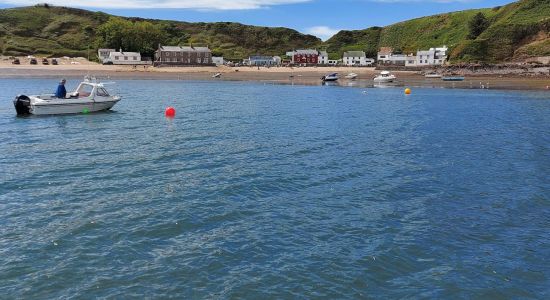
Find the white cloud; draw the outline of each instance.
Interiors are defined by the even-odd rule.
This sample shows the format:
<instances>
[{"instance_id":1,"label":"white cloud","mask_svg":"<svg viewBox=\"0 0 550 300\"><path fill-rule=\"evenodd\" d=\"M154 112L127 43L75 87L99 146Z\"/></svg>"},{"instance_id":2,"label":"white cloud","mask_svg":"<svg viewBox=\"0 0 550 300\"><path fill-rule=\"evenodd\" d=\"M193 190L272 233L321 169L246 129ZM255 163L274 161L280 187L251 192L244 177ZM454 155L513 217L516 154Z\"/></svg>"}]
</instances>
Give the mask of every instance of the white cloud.
<instances>
[{"instance_id":1,"label":"white cloud","mask_svg":"<svg viewBox=\"0 0 550 300\"><path fill-rule=\"evenodd\" d=\"M208 10L234 10L257 9L277 5L300 3L308 2L312 0L134 0L79 0L74 1L58 0L45 0L46 3L59 6L85 7L102 8L133 8L140 9L163 8L172 8ZM38 2L35 0L0 0L0 4L7 4L25 6L34 5Z\"/></svg>"},{"instance_id":2,"label":"white cloud","mask_svg":"<svg viewBox=\"0 0 550 300\"><path fill-rule=\"evenodd\" d=\"M328 39L340 31L339 29L329 28L331 27L325 26L315 26L306 29L306 33L314 35L320 38L324 41Z\"/></svg>"}]
</instances>

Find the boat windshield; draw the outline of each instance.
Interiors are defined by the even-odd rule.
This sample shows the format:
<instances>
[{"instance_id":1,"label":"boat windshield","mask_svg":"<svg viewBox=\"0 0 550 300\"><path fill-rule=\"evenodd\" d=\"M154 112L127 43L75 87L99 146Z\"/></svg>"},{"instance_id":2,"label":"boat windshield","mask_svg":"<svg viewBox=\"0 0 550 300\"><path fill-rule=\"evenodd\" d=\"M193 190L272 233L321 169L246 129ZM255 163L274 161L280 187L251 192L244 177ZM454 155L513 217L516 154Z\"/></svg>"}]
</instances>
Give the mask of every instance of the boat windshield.
<instances>
[{"instance_id":1,"label":"boat windshield","mask_svg":"<svg viewBox=\"0 0 550 300\"><path fill-rule=\"evenodd\" d=\"M100 87L99 86L96 92L96 95L99 96L108 97L109 95L109 94L104 88Z\"/></svg>"},{"instance_id":2,"label":"boat windshield","mask_svg":"<svg viewBox=\"0 0 550 300\"><path fill-rule=\"evenodd\" d=\"M90 96L93 90L93 86L88 84L81 84L78 89L77 92L79 97L86 97Z\"/></svg>"}]
</instances>

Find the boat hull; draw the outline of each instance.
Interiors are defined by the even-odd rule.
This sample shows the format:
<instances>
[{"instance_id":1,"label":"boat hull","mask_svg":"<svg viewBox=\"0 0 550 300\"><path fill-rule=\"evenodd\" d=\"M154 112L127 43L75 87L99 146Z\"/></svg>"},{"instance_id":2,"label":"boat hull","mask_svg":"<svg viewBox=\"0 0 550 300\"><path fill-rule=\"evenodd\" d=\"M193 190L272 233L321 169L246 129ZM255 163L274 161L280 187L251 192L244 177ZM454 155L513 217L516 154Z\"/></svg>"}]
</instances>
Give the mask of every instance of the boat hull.
<instances>
[{"instance_id":1,"label":"boat hull","mask_svg":"<svg viewBox=\"0 0 550 300\"><path fill-rule=\"evenodd\" d=\"M115 100L111 101L94 102L84 103L65 103L47 104L35 105L31 104L30 113L36 115L44 115L67 114L89 113L94 112L105 111L110 109L120 100Z\"/></svg>"}]
</instances>

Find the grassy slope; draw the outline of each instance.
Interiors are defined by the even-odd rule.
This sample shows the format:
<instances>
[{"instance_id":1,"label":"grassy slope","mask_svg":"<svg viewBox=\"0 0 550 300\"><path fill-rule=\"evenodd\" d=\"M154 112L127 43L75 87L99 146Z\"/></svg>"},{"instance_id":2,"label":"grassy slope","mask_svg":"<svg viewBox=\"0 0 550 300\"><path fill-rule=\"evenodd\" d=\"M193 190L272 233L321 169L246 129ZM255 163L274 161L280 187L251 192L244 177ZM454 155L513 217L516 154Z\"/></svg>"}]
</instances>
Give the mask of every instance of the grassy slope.
<instances>
[{"instance_id":1,"label":"grassy slope","mask_svg":"<svg viewBox=\"0 0 550 300\"><path fill-rule=\"evenodd\" d=\"M461 11L419 18L394 24L380 29L375 27L363 30L351 31L342 31L327 41L330 50L333 55L340 55L343 48L350 46L367 50L384 46L389 46L406 53L441 45L448 45L451 49L451 58L455 61L478 61L497 62L517 58L538 55L550 55L550 49L548 45L550 10L550 0L522 0L502 7ZM483 12L492 24L475 40L468 40L468 22L477 12ZM374 31L380 31L379 37L367 34Z\"/></svg>"},{"instance_id":2,"label":"grassy slope","mask_svg":"<svg viewBox=\"0 0 550 300\"><path fill-rule=\"evenodd\" d=\"M6 55L23 55L30 54L54 56L66 55L73 56L86 56L89 44L93 54L100 45L96 45L94 30L102 23L109 19L110 15L71 8L35 6L0 10L0 52ZM236 23L192 23L156 20L146 20L155 23L162 23L169 34L170 41L181 44L209 45L216 55L223 55L230 58L243 58L256 53L280 55L293 48L310 47L315 47L322 44L321 40L311 35L305 35L291 29L283 28L272 28L244 25ZM144 19L133 18L130 20L138 22Z\"/></svg>"},{"instance_id":3,"label":"grassy slope","mask_svg":"<svg viewBox=\"0 0 550 300\"><path fill-rule=\"evenodd\" d=\"M494 62L526 57L550 55L549 35L550 29L550 0L522 0L502 7L487 9L469 10L419 18L383 27L375 27L363 30L347 31L340 32L324 43L314 36L302 34L292 29L249 26L236 23L192 23L156 20L146 20L164 25L170 37L170 44L184 44L209 45L216 55L222 55L229 58L244 58L252 54L281 55L294 48L326 47L332 59L340 58L345 50L364 50L371 57L375 56L378 48L382 46L391 46L405 53L440 45L448 45L451 49L451 60L456 61L481 61ZM111 16L103 13L69 8L40 6L0 10L0 53L7 55L20 55L31 54L57 56L63 55L76 56L86 56L88 47L92 48L92 54L98 46L95 42L94 29ZM492 24L476 40L468 40L468 22L477 12L483 12ZM144 19L132 18L133 22Z\"/></svg>"}]
</instances>

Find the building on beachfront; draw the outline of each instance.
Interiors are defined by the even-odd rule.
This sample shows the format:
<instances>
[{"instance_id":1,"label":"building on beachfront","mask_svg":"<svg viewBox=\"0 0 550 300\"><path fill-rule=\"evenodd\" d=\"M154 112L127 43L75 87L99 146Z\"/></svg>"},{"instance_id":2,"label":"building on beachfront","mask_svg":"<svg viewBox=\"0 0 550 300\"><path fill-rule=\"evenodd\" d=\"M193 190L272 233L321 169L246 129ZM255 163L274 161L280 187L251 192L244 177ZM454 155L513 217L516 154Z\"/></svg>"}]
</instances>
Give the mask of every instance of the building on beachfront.
<instances>
[{"instance_id":1,"label":"building on beachfront","mask_svg":"<svg viewBox=\"0 0 550 300\"><path fill-rule=\"evenodd\" d=\"M274 59L275 65L277 65L278 66L282 64L282 58L279 56L273 56L273 61Z\"/></svg>"},{"instance_id":2,"label":"building on beachfront","mask_svg":"<svg viewBox=\"0 0 550 300\"><path fill-rule=\"evenodd\" d=\"M389 47L381 47L380 50L377 55L378 65L388 65L405 66L408 59L409 60L412 55L401 54L397 54L393 53L393 48Z\"/></svg>"},{"instance_id":3,"label":"building on beachfront","mask_svg":"<svg viewBox=\"0 0 550 300\"><path fill-rule=\"evenodd\" d=\"M98 60L101 62L105 61L104 60L109 58L109 54L116 51L116 49L98 49Z\"/></svg>"},{"instance_id":4,"label":"building on beachfront","mask_svg":"<svg viewBox=\"0 0 550 300\"><path fill-rule=\"evenodd\" d=\"M306 65L317 65L319 62L319 53L317 50L313 49L299 49L301 50L296 50L289 52L287 52L287 56L291 57L291 63L293 64Z\"/></svg>"},{"instance_id":5,"label":"building on beachfront","mask_svg":"<svg viewBox=\"0 0 550 300\"><path fill-rule=\"evenodd\" d=\"M366 53L363 51L347 51L343 53L343 58L342 60L344 65L349 66L368 66L373 64L374 63L374 59L368 58L366 57Z\"/></svg>"},{"instance_id":6,"label":"building on beachfront","mask_svg":"<svg viewBox=\"0 0 550 300\"><path fill-rule=\"evenodd\" d=\"M327 51L319 51L318 65L319 64L324 65L328 65L328 63L329 59Z\"/></svg>"},{"instance_id":7,"label":"building on beachfront","mask_svg":"<svg viewBox=\"0 0 550 300\"><path fill-rule=\"evenodd\" d=\"M162 46L160 44L155 54L155 60L154 62L155 66L172 66L195 65L195 66L202 65L213 65L211 50L207 47L181 46Z\"/></svg>"},{"instance_id":8,"label":"building on beachfront","mask_svg":"<svg viewBox=\"0 0 550 300\"><path fill-rule=\"evenodd\" d=\"M426 66L443 65L447 58L447 54L448 48L445 46L437 48L431 48L428 50L421 50L417 51L416 56L412 56L408 58L406 62L406 66L421 67Z\"/></svg>"},{"instance_id":9,"label":"building on beachfront","mask_svg":"<svg viewBox=\"0 0 550 300\"><path fill-rule=\"evenodd\" d=\"M102 64L125 65L139 65L150 64L150 61L142 61L141 53L137 52L126 52L121 49L118 51L111 51L108 57L102 60Z\"/></svg>"},{"instance_id":10,"label":"building on beachfront","mask_svg":"<svg viewBox=\"0 0 550 300\"><path fill-rule=\"evenodd\" d=\"M213 56L212 59L212 63L216 65L217 66L226 64L225 63L224 58L222 57L217 57Z\"/></svg>"},{"instance_id":11,"label":"building on beachfront","mask_svg":"<svg viewBox=\"0 0 550 300\"><path fill-rule=\"evenodd\" d=\"M253 56L250 56L247 61L247 64L251 66L271 66L276 65L276 62L273 56L266 56L257 55Z\"/></svg>"}]
</instances>

